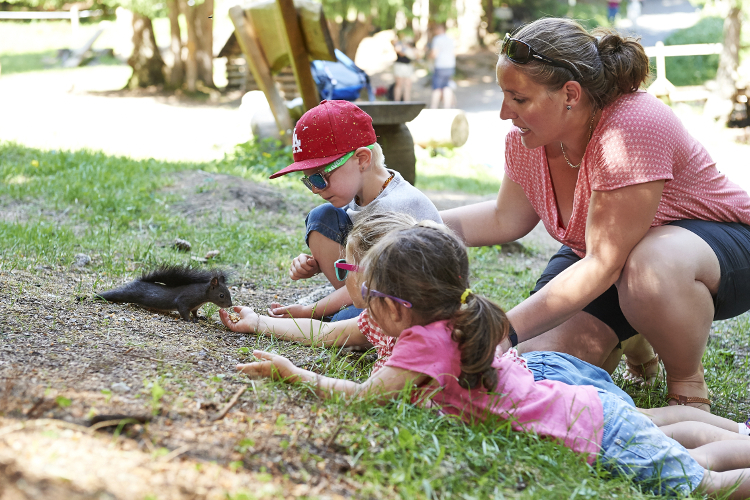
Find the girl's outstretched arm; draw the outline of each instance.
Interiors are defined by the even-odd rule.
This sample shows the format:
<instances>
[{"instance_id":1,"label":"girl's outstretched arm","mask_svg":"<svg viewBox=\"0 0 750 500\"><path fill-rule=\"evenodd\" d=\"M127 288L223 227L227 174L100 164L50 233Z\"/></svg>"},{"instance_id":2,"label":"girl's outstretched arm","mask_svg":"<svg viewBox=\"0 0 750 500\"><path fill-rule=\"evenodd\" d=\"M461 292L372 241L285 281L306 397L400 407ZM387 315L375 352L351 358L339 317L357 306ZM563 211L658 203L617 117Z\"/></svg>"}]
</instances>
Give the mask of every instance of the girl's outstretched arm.
<instances>
[{"instance_id":1,"label":"girl's outstretched arm","mask_svg":"<svg viewBox=\"0 0 750 500\"><path fill-rule=\"evenodd\" d=\"M259 333L285 340L294 341L305 345L320 344L327 346L356 346L368 344L367 338L360 332L356 317L348 320L330 323L312 319L294 318L275 318L258 315L252 308L235 306L234 311L240 315L240 320L235 323L231 319L228 312L222 308L219 312L221 321L226 327L235 332L250 333Z\"/></svg>"},{"instance_id":2,"label":"girl's outstretched arm","mask_svg":"<svg viewBox=\"0 0 750 500\"><path fill-rule=\"evenodd\" d=\"M353 381L326 377L298 367L285 357L262 351L254 351L253 355L261 361L236 366L238 370L251 376L272 378L290 383L305 382L316 384L318 395L325 398L335 393L341 393L352 396L372 398L379 402L385 402L408 385L420 385L428 379L426 375L419 373L387 366L382 368L362 384Z\"/></svg>"}]
</instances>

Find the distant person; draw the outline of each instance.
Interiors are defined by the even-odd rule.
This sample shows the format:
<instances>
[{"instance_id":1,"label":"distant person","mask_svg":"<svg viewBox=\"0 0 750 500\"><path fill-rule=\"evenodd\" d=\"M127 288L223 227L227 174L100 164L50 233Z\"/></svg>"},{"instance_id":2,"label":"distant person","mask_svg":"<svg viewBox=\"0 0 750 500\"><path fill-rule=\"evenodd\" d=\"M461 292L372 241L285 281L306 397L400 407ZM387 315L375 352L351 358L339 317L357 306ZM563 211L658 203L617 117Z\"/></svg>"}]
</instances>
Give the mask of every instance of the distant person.
<instances>
[{"instance_id":1,"label":"distant person","mask_svg":"<svg viewBox=\"0 0 750 500\"><path fill-rule=\"evenodd\" d=\"M367 210L394 211L410 215L418 220L427 219L442 223L437 209L429 199L405 180L398 171L386 168L384 155L375 133L370 116L354 104L343 100L323 101L302 116L295 126L293 138L293 164L273 174L271 178L297 172L305 175L300 179L312 193L327 201L307 214L305 241L312 255L302 253L293 260L289 273L292 280L308 279L322 272L336 291L311 305L294 304L290 305L272 304L268 315L276 317L314 318L319 319L332 316L331 321L340 321L358 316L363 310L352 306L353 302L342 281L337 278L336 261L344 256L347 237L353 225Z\"/></svg>"},{"instance_id":2,"label":"distant person","mask_svg":"<svg viewBox=\"0 0 750 500\"><path fill-rule=\"evenodd\" d=\"M455 74L456 59L455 54L455 46L453 40L446 35L444 25L438 23L433 30L435 34L431 42L430 58L434 60L434 68L432 82L431 108L436 109L440 107L441 101L444 108L451 108L454 104L454 93L451 85L452 79Z\"/></svg>"},{"instance_id":3,"label":"distant person","mask_svg":"<svg viewBox=\"0 0 750 500\"><path fill-rule=\"evenodd\" d=\"M393 70L395 79L394 92L394 101L411 101L412 78L414 74L414 60L416 56L416 51L413 45L404 37L403 33L399 33L393 43L397 58L394 64Z\"/></svg>"},{"instance_id":4,"label":"distant person","mask_svg":"<svg viewBox=\"0 0 750 500\"><path fill-rule=\"evenodd\" d=\"M614 25L617 15L619 11L621 0L608 0L608 19L611 25Z\"/></svg>"}]
</instances>

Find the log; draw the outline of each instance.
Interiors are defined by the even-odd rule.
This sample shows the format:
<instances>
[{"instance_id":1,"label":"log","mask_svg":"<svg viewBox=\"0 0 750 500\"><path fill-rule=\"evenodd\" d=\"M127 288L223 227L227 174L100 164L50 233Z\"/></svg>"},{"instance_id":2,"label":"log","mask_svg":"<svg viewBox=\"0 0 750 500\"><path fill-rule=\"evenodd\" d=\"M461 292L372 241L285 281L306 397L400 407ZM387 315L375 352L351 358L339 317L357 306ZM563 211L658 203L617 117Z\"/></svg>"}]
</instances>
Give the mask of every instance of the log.
<instances>
[{"instance_id":1,"label":"log","mask_svg":"<svg viewBox=\"0 0 750 500\"><path fill-rule=\"evenodd\" d=\"M466 143L469 133L469 125L464 111L457 109L425 109L413 120L406 123L411 133L414 143L424 148L429 147L460 147Z\"/></svg>"}]
</instances>

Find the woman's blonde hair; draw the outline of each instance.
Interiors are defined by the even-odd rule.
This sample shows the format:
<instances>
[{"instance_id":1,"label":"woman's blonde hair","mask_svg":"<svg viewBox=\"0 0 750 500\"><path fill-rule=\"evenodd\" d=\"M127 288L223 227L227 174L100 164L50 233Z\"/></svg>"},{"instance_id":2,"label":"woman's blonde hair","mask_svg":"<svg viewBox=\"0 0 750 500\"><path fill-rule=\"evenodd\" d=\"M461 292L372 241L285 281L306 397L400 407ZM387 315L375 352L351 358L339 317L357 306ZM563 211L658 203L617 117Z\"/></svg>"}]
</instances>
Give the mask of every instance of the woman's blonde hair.
<instances>
[{"instance_id":1,"label":"woman's blonde hair","mask_svg":"<svg viewBox=\"0 0 750 500\"><path fill-rule=\"evenodd\" d=\"M512 35L515 39L523 41L540 54L570 66L572 70L533 60L526 64L513 63L518 70L536 82L553 90L559 90L567 81L577 80L596 108L600 109L615 101L620 96L637 91L649 77L649 60L637 37L623 36L611 28L596 28L590 33L576 21L559 18L543 18L523 26ZM510 61L506 54L501 53L499 57Z\"/></svg>"},{"instance_id":2,"label":"woman's blonde hair","mask_svg":"<svg viewBox=\"0 0 750 500\"><path fill-rule=\"evenodd\" d=\"M469 292L469 265L467 252L463 243L447 228L430 221L423 221L413 227L391 232L372 247L365 257L361 265L365 268L364 277L369 289L375 290L407 300L412 304L411 310L421 325L443 320L449 320L453 331L452 337L458 344L461 354L461 373L459 379L460 386L470 389L481 386L491 391L495 391L498 379L496 370L492 366L496 347L508 334L509 324L502 309L489 299ZM369 307L372 300L382 300L369 295L365 299Z\"/></svg>"}]
</instances>

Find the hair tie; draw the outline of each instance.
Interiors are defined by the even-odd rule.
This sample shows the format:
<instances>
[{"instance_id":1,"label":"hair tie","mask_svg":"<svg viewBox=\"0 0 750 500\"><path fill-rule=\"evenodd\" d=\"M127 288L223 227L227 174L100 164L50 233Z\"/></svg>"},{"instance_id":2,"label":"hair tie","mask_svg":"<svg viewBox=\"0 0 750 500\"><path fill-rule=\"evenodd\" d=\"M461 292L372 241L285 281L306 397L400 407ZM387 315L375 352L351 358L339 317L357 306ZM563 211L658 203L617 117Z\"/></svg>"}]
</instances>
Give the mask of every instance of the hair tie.
<instances>
[{"instance_id":1,"label":"hair tie","mask_svg":"<svg viewBox=\"0 0 750 500\"><path fill-rule=\"evenodd\" d=\"M468 288L467 287L461 296L460 301L461 304L466 304L466 300L468 296L468 295L472 293L471 289Z\"/></svg>"}]
</instances>

